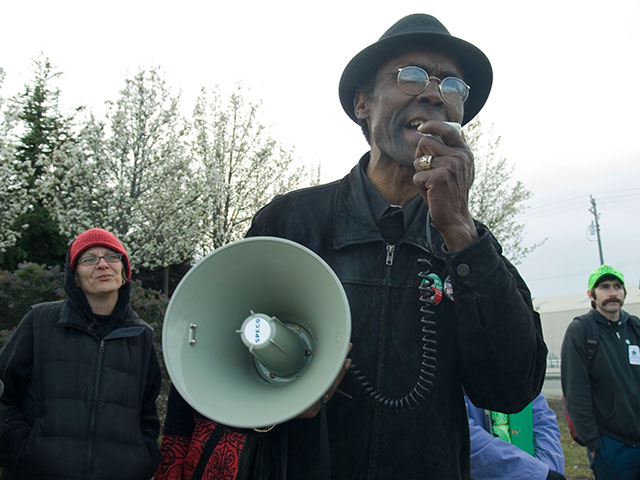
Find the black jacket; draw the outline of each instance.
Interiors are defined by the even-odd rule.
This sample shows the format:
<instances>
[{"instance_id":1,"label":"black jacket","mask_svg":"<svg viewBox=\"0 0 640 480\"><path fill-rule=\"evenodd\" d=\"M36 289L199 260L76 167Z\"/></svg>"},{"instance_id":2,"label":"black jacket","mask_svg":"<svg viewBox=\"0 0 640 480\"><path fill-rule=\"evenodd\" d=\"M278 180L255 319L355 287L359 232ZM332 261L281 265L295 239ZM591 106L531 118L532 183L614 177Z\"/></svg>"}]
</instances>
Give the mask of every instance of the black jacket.
<instances>
[{"instance_id":1,"label":"black jacket","mask_svg":"<svg viewBox=\"0 0 640 480\"><path fill-rule=\"evenodd\" d=\"M99 335L94 327L92 314L83 293L76 287L72 274L67 273L65 288L70 300L33 305L0 355L0 377L6 388L2 400L4 417L0 431L0 461L4 479L82 479L139 480L151 478L159 462L159 450L156 443L159 430L159 423L155 403L160 387L161 376L152 337L152 330L129 306L129 283L121 288L117 305L108 328Z\"/></svg>"},{"instance_id":2,"label":"black jacket","mask_svg":"<svg viewBox=\"0 0 640 480\"><path fill-rule=\"evenodd\" d=\"M630 363L630 346L640 346L640 319L622 310L619 322L611 322L593 308L586 314L581 316L583 320L574 319L567 328L561 350L561 378L563 393L565 395L568 413L574 425L579 438L583 440L591 452L600 447L600 435L604 434L627 444L636 446L640 444L640 365ZM592 360L587 360L586 341L592 337L585 321L594 322L598 345Z\"/></svg>"},{"instance_id":3,"label":"black jacket","mask_svg":"<svg viewBox=\"0 0 640 480\"><path fill-rule=\"evenodd\" d=\"M321 256L339 276L349 299L352 318L352 359L367 380L385 397L400 398L412 390L421 372L423 340L419 295L420 256L432 259L431 270L442 280L451 279L454 302L445 295L435 309L437 349L435 382L428 397L417 408L399 412L389 411L368 396L356 376L348 374L339 388L353 398L336 394L327 405L332 479L469 479L469 437L463 386L474 403L496 411L518 412L539 393L544 378L546 351L537 314L533 311L529 291L513 266L500 255L500 246L486 229L479 224L480 239L473 246L451 255L446 252L441 237L434 232L434 255L429 253L425 240L426 205L422 204L403 236L394 246L384 243L368 206L360 166L356 166L344 180L279 196L256 215L247 236L267 235L288 238L309 248ZM279 450L276 446L285 437L280 430L287 429L289 479L315 479L321 476L320 414L312 420L291 420L263 437L249 437L240 464L252 466L257 479L279 476Z\"/></svg>"}]
</instances>

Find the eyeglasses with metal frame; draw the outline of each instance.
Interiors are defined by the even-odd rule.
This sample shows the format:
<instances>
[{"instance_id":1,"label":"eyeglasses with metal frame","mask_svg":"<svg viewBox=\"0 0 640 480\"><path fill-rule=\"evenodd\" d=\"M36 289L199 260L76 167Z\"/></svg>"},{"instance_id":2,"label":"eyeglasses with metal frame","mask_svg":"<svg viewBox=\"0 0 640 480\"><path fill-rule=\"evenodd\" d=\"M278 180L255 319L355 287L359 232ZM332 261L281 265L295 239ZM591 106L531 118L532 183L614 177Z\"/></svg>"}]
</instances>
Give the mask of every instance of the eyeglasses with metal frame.
<instances>
[{"instance_id":1,"label":"eyeglasses with metal frame","mask_svg":"<svg viewBox=\"0 0 640 480\"><path fill-rule=\"evenodd\" d=\"M104 259L108 263L116 263L122 260L124 254L116 253L108 253L102 256L91 255L80 258L77 263L84 266L90 266L97 265L100 261L100 259Z\"/></svg>"},{"instance_id":2,"label":"eyeglasses with metal frame","mask_svg":"<svg viewBox=\"0 0 640 480\"><path fill-rule=\"evenodd\" d=\"M429 75L427 71L422 68L415 66L407 66L397 69L397 83L403 93L414 96L421 94L427 87L432 79L439 81L438 86L440 95L445 102L454 105L459 105L465 102L469 95L470 87L460 78L450 76L443 79Z\"/></svg>"}]
</instances>

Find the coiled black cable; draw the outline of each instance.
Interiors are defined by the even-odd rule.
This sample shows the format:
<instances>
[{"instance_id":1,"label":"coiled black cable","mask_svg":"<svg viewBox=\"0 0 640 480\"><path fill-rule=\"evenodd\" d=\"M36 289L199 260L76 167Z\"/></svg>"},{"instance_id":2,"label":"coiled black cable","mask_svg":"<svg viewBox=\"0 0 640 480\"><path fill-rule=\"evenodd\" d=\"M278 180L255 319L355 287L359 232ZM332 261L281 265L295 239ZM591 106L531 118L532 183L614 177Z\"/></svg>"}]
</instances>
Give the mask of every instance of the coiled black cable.
<instances>
[{"instance_id":1,"label":"coiled black cable","mask_svg":"<svg viewBox=\"0 0 640 480\"><path fill-rule=\"evenodd\" d=\"M434 279L430 276L431 262L426 258L419 258L418 263L425 267L425 271L421 271L418 275L421 280L419 287L420 300L423 304L420 309L422 316L420 320L422 336L422 342L421 367L416 384L411 391L402 397L390 398L377 391L366 378L360 369L352 362L349 372L353 374L360 385L369 396L377 403L386 409L398 412L414 409L422 404L430 392L435 380L436 369L437 347L435 314L433 308L435 304L433 286Z\"/></svg>"}]
</instances>

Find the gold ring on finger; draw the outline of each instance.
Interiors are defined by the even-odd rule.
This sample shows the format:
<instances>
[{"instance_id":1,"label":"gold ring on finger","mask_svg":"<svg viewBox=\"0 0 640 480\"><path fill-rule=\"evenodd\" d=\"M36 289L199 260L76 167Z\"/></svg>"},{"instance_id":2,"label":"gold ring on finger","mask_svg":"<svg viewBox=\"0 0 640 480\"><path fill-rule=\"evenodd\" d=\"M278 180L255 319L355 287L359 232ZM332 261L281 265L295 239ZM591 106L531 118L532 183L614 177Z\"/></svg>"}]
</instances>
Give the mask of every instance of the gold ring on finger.
<instances>
[{"instance_id":1,"label":"gold ring on finger","mask_svg":"<svg viewBox=\"0 0 640 480\"><path fill-rule=\"evenodd\" d=\"M419 159L418 163L422 171L423 170L430 170L432 167L431 163L432 163L433 156L431 155L424 155L419 158Z\"/></svg>"}]
</instances>

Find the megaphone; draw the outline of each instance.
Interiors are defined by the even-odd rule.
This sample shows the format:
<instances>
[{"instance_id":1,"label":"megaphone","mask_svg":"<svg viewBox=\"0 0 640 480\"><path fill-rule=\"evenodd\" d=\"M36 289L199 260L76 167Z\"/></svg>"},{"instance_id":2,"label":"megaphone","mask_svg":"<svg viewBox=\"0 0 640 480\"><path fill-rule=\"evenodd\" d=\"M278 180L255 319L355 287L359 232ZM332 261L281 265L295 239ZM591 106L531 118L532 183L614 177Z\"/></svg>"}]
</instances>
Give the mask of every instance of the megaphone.
<instances>
[{"instance_id":1,"label":"megaphone","mask_svg":"<svg viewBox=\"0 0 640 480\"><path fill-rule=\"evenodd\" d=\"M348 351L351 325L348 301L339 279L329 266L315 253L303 246L285 239L273 237L253 237L234 242L217 249L194 265L177 286L166 310L162 334L163 353L168 372L174 386L189 405L206 417L229 426L241 428L261 427L281 423L297 416L318 401L330 387L340 372Z\"/></svg>"}]
</instances>

